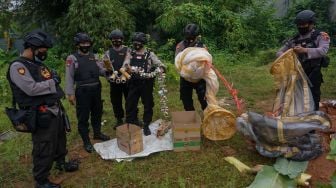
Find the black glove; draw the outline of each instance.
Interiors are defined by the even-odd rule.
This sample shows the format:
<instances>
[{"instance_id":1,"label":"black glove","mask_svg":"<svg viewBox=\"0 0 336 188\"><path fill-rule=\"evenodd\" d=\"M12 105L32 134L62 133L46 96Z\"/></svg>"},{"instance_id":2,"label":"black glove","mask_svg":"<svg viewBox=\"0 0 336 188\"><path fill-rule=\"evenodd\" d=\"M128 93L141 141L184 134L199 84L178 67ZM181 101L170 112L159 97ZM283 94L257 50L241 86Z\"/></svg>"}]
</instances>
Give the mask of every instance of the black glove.
<instances>
[{"instance_id":1,"label":"black glove","mask_svg":"<svg viewBox=\"0 0 336 188\"><path fill-rule=\"evenodd\" d=\"M51 71L53 81L54 80L56 85L60 84L61 82L61 77L57 74L56 70L52 69Z\"/></svg>"}]
</instances>

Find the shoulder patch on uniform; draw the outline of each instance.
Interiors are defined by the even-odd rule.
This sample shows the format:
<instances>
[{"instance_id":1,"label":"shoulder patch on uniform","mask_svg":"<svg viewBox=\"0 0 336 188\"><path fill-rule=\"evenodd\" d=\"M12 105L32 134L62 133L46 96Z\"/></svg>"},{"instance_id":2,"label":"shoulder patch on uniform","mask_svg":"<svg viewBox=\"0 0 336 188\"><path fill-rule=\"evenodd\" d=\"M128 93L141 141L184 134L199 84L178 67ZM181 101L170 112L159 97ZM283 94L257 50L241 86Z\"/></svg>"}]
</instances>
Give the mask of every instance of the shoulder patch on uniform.
<instances>
[{"instance_id":1,"label":"shoulder patch on uniform","mask_svg":"<svg viewBox=\"0 0 336 188\"><path fill-rule=\"evenodd\" d=\"M330 38L329 34L325 32L322 32L320 33L323 40L329 40Z\"/></svg>"},{"instance_id":2,"label":"shoulder patch on uniform","mask_svg":"<svg viewBox=\"0 0 336 188\"><path fill-rule=\"evenodd\" d=\"M69 56L66 60L66 66L68 66L68 67L75 61L71 58Z\"/></svg>"},{"instance_id":3,"label":"shoulder patch on uniform","mask_svg":"<svg viewBox=\"0 0 336 188\"><path fill-rule=\"evenodd\" d=\"M25 73L25 69L22 67L18 68L17 70L20 75L24 75Z\"/></svg>"}]
</instances>

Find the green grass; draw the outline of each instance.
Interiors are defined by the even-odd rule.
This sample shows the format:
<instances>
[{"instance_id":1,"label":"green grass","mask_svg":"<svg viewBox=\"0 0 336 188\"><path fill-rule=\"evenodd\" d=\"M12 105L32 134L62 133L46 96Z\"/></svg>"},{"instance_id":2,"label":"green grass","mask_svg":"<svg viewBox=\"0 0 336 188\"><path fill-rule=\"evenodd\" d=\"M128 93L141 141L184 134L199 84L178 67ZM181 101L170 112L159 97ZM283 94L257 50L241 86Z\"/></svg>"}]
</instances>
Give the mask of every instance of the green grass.
<instances>
[{"instance_id":1,"label":"green grass","mask_svg":"<svg viewBox=\"0 0 336 188\"><path fill-rule=\"evenodd\" d=\"M241 174L231 165L224 160L225 150L229 147L236 151L233 155L251 167L257 164L271 164L273 160L260 156L255 150L248 147L246 142L240 134L236 134L231 140L213 142L202 137L202 149L198 152L187 152L175 153L171 151L153 154L148 157L128 162L103 161L96 153L82 159L79 171L74 173L59 175L67 178L62 184L63 187L188 187L229 187L236 188L248 186L254 179L254 175ZM247 105L247 109L252 111L263 112L270 107L272 101L275 96L272 77L269 73L269 63L273 60L271 55L274 51L262 52L249 56L235 57L224 54L214 54L214 63L227 80L233 83L235 88L239 90L240 97L244 99ZM0 144L0 187L30 187L34 184L31 172L31 138L29 134L18 134L15 138ZM167 83L169 92L168 96L170 111L176 111L183 110L182 104L179 98L179 77L171 63L168 68ZM107 124L102 127L103 131L114 138L116 133L112 128L115 121L109 97L109 86L102 78L103 86L102 96L104 100L104 108L103 119L107 120ZM82 149L80 137L77 132L75 109L65 100L64 105L70 117L73 131L68 136L68 147L70 151L70 155ZM335 86L334 82L336 65L332 61L330 67L323 70L325 82L322 87L322 98L333 98L335 94ZM0 132L12 129L10 123L4 113L0 113ZM153 120L160 118L159 102L157 93L155 91L155 103ZM222 85L218 94L218 98L231 97ZM2 101L1 108L10 105L10 97L6 96ZM201 112L196 96L194 95L195 107ZM142 105L139 105L140 113L138 117L142 117ZM268 108L264 108L262 101L266 101ZM6 70L2 68L0 72L3 76ZM336 59L334 54L331 61ZM56 175L54 169L51 174Z\"/></svg>"}]
</instances>

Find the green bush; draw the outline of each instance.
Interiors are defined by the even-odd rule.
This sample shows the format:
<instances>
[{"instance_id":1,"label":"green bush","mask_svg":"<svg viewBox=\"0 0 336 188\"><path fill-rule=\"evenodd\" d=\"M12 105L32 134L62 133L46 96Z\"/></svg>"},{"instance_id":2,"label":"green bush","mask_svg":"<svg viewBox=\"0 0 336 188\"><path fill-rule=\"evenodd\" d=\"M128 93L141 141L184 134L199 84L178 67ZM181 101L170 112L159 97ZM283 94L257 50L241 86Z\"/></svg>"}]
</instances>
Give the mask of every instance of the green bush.
<instances>
[{"instance_id":1,"label":"green bush","mask_svg":"<svg viewBox=\"0 0 336 188\"><path fill-rule=\"evenodd\" d=\"M157 55L161 58L167 61L165 62L170 64L173 63L174 63L175 50L175 46L176 42L175 39L168 39L166 43L158 48L158 53Z\"/></svg>"},{"instance_id":2,"label":"green bush","mask_svg":"<svg viewBox=\"0 0 336 188\"><path fill-rule=\"evenodd\" d=\"M335 33L336 23L329 20L328 10L331 5L332 0L313 1L315 0L295 1L291 2L289 11L284 18L276 18L273 1L265 0L238 0L234 1L224 0L184 0L180 1L166 0L141 0L137 1L123 0L107 0L89 1L80 0L76 1L65 1L59 4L54 1L50 3L41 2L25 1L19 10L29 15L33 10L39 9L33 13L33 18L27 21L27 16L15 17L15 23L27 23L20 27L22 31L40 25L49 32L54 33L57 43L56 54L63 58L75 49L73 42L73 36L78 32L88 32L94 41L94 50L98 52L99 48L107 49L111 42L106 38L112 29L119 28L124 31L127 40L133 31L141 31L155 36L156 42L147 45L165 58L173 58L173 46L183 38L182 31L185 25L189 23L195 23L200 26L202 39L211 52L220 50L232 53L239 57L244 52L253 53L257 51L281 46L281 42L295 34L296 30L293 20L297 12L304 9L310 9L316 12L318 19L317 28L331 33ZM0 14L0 20L7 20L5 15ZM41 20L50 20L42 25ZM175 39L174 45L170 39Z\"/></svg>"},{"instance_id":3,"label":"green bush","mask_svg":"<svg viewBox=\"0 0 336 188\"><path fill-rule=\"evenodd\" d=\"M208 3L201 4L189 3L183 3L177 6L173 6L167 9L162 15L157 18L157 26L169 35L180 40L183 27L188 23L195 23L200 26L202 33L202 40L206 43L210 50L224 50L236 53L241 52L252 52L258 49L264 49L276 46L278 45L279 38L285 30L281 26L280 21L274 17L274 10L271 4L265 0L261 1L251 0L246 5L242 6L242 10L236 11L232 6L220 6L215 3L214 4Z\"/></svg>"},{"instance_id":4,"label":"green bush","mask_svg":"<svg viewBox=\"0 0 336 188\"><path fill-rule=\"evenodd\" d=\"M7 103L10 99L11 101L10 90L10 89L8 81L6 77L7 76L0 76L0 101L3 105L3 103Z\"/></svg>"},{"instance_id":5,"label":"green bush","mask_svg":"<svg viewBox=\"0 0 336 188\"><path fill-rule=\"evenodd\" d=\"M0 48L0 68L1 68L6 65L10 63L12 61L17 57L17 51L14 50L12 51L7 52Z\"/></svg>"},{"instance_id":6,"label":"green bush","mask_svg":"<svg viewBox=\"0 0 336 188\"><path fill-rule=\"evenodd\" d=\"M98 50L100 48L107 48L109 44L108 36L111 31L116 28L123 30L132 31L134 28L134 22L129 14L120 1L116 0L112 1L106 0L80 0L76 1L71 1L67 14L63 17L58 20L59 30L57 31L59 35L58 39L61 45L61 52L69 52L74 47L73 38L76 33L81 32L87 32L93 40L94 44L94 50Z\"/></svg>"},{"instance_id":7,"label":"green bush","mask_svg":"<svg viewBox=\"0 0 336 188\"><path fill-rule=\"evenodd\" d=\"M296 33L296 25L295 27L294 21L296 14L301 11L307 9L309 9L315 12L317 17L316 28L320 30L324 31L330 34L331 35L335 34L336 30L336 22L330 20L329 11L328 11L330 7L332 7L334 2L330 0L322 0L318 1L312 0L306 0L304 1L294 1L286 16L283 20L283 27L287 27L287 30L291 30L291 33ZM290 38L291 35L286 36Z\"/></svg>"},{"instance_id":8,"label":"green bush","mask_svg":"<svg viewBox=\"0 0 336 188\"><path fill-rule=\"evenodd\" d=\"M48 52L48 56L46 60L45 59L44 64L48 66L49 68L57 70L60 72L64 72L65 70L65 58L59 57L56 52L56 49L49 49Z\"/></svg>"}]
</instances>

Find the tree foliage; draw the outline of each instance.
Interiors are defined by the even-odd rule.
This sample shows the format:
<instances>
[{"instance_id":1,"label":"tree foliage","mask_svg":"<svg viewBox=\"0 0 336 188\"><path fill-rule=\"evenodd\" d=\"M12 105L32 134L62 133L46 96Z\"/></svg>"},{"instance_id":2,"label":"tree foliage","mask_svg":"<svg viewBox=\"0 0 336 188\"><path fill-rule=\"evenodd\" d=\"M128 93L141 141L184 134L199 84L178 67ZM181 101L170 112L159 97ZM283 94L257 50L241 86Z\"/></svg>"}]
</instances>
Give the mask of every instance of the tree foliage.
<instances>
[{"instance_id":1,"label":"tree foliage","mask_svg":"<svg viewBox=\"0 0 336 188\"><path fill-rule=\"evenodd\" d=\"M1 35L4 31L7 31L11 24L11 20L13 19L13 14L9 10L12 6L12 4L10 0L0 0L0 31Z\"/></svg>"},{"instance_id":2,"label":"tree foliage","mask_svg":"<svg viewBox=\"0 0 336 188\"><path fill-rule=\"evenodd\" d=\"M316 13L317 21L317 28L326 31L330 33L336 32L336 22L331 21L330 19L329 12L329 8L332 7L332 6L334 2L331 0L321 0L317 1L311 0L308 0L304 1L294 1L293 4L289 10L287 15L285 19L286 19L288 25L295 28L293 21L294 20L297 13L308 8Z\"/></svg>"},{"instance_id":3,"label":"tree foliage","mask_svg":"<svg viewBox=\"0 0 336 188\"><path fill-rule=\"evenodd\" d=\"M69 10L66 16L58 21L58 31L59 39L62 45L69 49L74 46L73 43L73 38L76 33L81 32L86 32L90 35L94 42L95 50L98 50L98 48L106 48L109 44L108 35L113 29L118 28L125 31L133 31L134 27L134 21L122 4L116 0L79 0L73 1L70 5Z\"/></svg>"},{"instance_id":4,"label":"tree foliage","mask_svg":"<svg viewBox=\"0 0 336 188\"><path fill-rule=\"evenodd\" d=\"M259 48L266 48L274 45L279 31L282 30L278 26L278 20L273 17L274 10L266 0L261 1L251 0L244 4L242 1L233 3L238 6L226 6L216 1L201 4L189 3L182 4L168 8L161 16L157 18L157 26L173 36L181 36L181 31L186 24L191 22L199 25L202 31L202 37L205 41L218 48L224 48L233 51L252 51ZM238 13L237 10L241 10Z\"/></svg>"},{"instance_id":5,"label":"tree foliage","mask_svg":"<svg viewBox=\"0 0 336 188\"><path fill-rule=\"evenodd\" d=\"M54 31L56 28L55 22L62 17L68 12L68 8L70 4L70 0L50 0L46 1L36 0L23 0L18 2L18 6L16 11L17 15L16 19L25 31L28 31L36 27L40 27L46 30L50 31Z\"/></svg>"},{"instance_id":6,"label":"tree foliage","mask_svg":"<svg viewBox=\"0 0 336 188\"><path fill-rule=\"evenodd\" d=\"M135 1L129 0L86 0L52 0L48 1L32 0L16 0L18 8L9 8L14 0L2 0L0 16L1 30L10 27L25 32L39 26L54 34L61 47L59 48L62 52L69 51L73 46L73 36L78 32L88 32L93 38L95 42L95 49L108 47L110 41L106 37L111 30L118 28L124 30L127 37L134 31L141 31L151 35L151 39L157 42L155 48L160 49L170 49L174 40L175 44L183 38L182 31L185 25L189 23L195 23L200 26L202 39L211 50L225 50L229 52L252 52L259 49L278 47L280 42L297 32L293 20L297 12L306 9L311 9L317 13L319 29L333 33L336 27L335 23L329 20L328 10L331 6L332 0L323 0L319 1L309 0L291 1L291 5L286 16L282 18L275 17L275 10L271 0L237 0L233 1L227 0L139 0ZM168 45L160 48L164 44Z\"/></svg>"}]
</instances>

